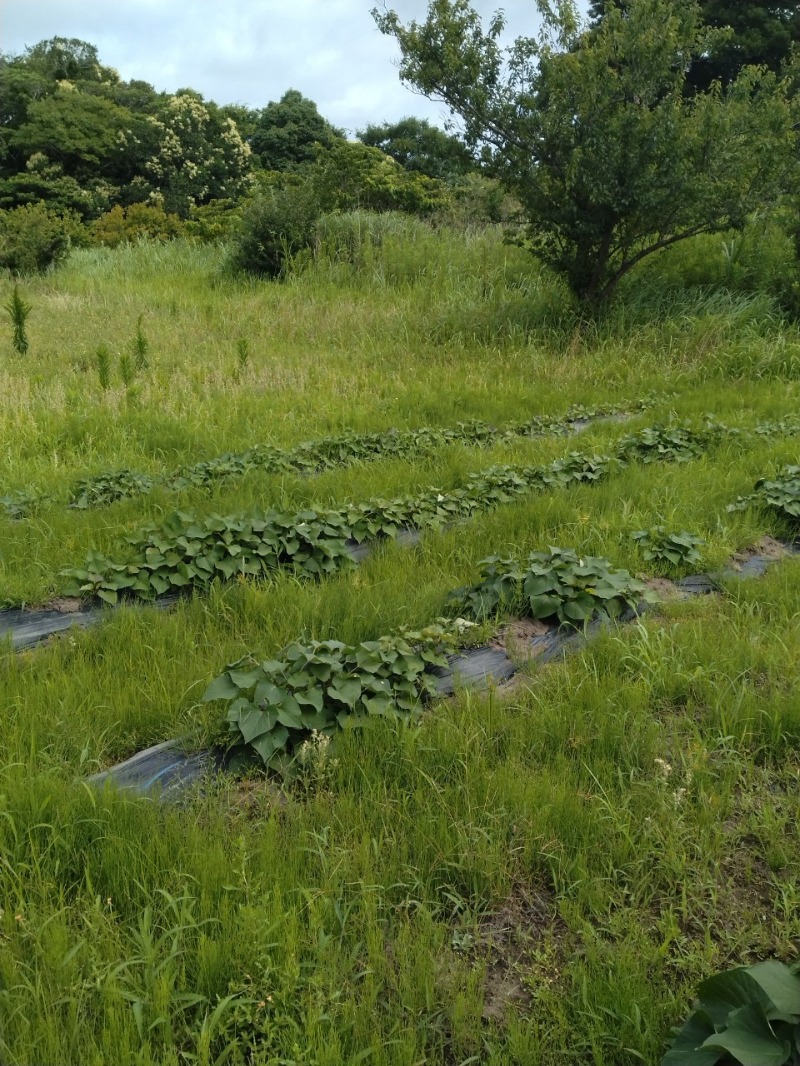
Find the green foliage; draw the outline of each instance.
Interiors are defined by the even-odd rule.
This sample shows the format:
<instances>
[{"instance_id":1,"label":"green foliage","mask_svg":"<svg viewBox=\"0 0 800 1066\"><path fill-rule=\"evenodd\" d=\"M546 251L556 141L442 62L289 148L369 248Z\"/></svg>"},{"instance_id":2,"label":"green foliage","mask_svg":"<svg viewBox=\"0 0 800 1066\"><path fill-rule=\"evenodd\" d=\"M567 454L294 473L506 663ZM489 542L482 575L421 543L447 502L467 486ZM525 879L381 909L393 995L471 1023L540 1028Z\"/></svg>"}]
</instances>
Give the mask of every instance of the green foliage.
<instances>
[{"instance_id":1,"label":"green foliage","mask_svg":"<svg viewBox=\"0 0 800 1066\"><path fill-rule=\"evenodd\" d=\"M474 585L457 591L450 596L453 608L481 621L502 612L521 613L536 619L558 618L560 623L578 627L597 617L616 618L627 609L634 609L646 588L627 571L613 569L606 558L580 557L571 549L552 547L545 551L532 551L524 564L513 558L490 557L481 561L481 579Z\"/></svg>"},{"instance_id":2,"label":"green foliage","mask_svg":"<svg viewBox=\"0 0 800 1066\"><path fill-rule=\"evenodd\" d=\"M94 243L109 247L117 247L120 243L133 242L141 239L168 240L181 236L183 231L183 225L176 214L167 214L159 204L134 203L125 208L118 204L91 224L91 232Z\"/></svg>"},{"instance_id":3,"label":"green foliage","mask_svg":"<svg viewBox=\"0 0 800 1066\"><path fill-rule=\"evenodd\" d=\"M242 211L242 202L229 199L215 199L206 204L192 206L183 227L184 231L187 235L207 243L228 240L241 223Z\"/></svg>"},{"instance_id":4,"label":"green foliage","mask_svg":"<svg viewBox=\"0 0 800 1066\"><path fill-rule=\"evenodd\" d=\"M702 557L698 549L705 541L685 531L675 533L662 526L656 526L646 530L635 531L630 535L639 545L645 560L670 564L674 566L698 563Z\"/></svg>"},{"instance_id":5,"label":"green foliage","mask_svg":"<svg viewBox=\"0 0 800 1066\"><path fill-rule=\"evenodd\" d=\"M244 337L237 338L235 346L236 350L238 368L240 372L244 371L248 365L250 357L250 348L248 339Z\"/></svg>"},{"instance_id":6,"label":"green foliage","mask_svg":"<svg viewBox=\"0 0 800 1066\"><path fill-rule=\"evenodd\" d=\"M128 352L123 352L120 356L119 366L120 368L120 376L124 386L128 389L132 385L135 377L135 367Z\"/></svg>"},{"instance_id":7,"label":"green foliage","mask_svg":"<svg viewBox=\"0 0 800 1066\"><path fill-rule=\"evenodd\" d=\"M718 1062L748 1066L789 1066L797 1061L797 1049L800 1044L800 980L794 968L775 960L768 960L749 966L740 967L712 976L701 983L693 1011L677 1034L671 1047L661 1061L661 1066L711 1066Z\"/></svg>"},{"instance_id":8,"label":"green foliage","mask_svg":"<svg viewBox=\"0 0 800 1066\"><path fill-rule=\"evenodd\" d=\"M317 145L329 147L342 136L341 132L330 125L320 114L315 103L296 90L290 88L277 102L272 101L263 109L255 122L249 144L264 170L281 172L295 169L314 160Z\"/></svg>"},{"instance_id":9,"label":"green foliage","mask_svg":"<svg viewBox=\"0 0 800 1066\"><path fill-rule=\"evenodd\" d=\"M83 508L106 505L122 498L149 492L156 483L167 489L180 490L192 487L210 488L217 482L234 477L241 477L254 470L263 470L272 473L317 473L358 462L364 462L391 457L423 456L449 444L488 446L521 437L569 433L575 419L591 419L611 413L613 408L587 408L582 406L573 408L562 418L538 417L497 427L478 421L460 423L454 428L424 427L402 431L391 429L378 433L361 434L350 432L301 443L289 450L261 444L238 454L229 453L176 470L162 480L126 469L106 472L79 480L71 492L71 505ZM560 459L552 468L566 475L579 471L586 480L599 476L607 467L600 464L588 465L586 457Z\"/></svg>"},{"instance_id":10,"label":"green foliage","mask_svg":"<svg viewBox=\"0 0 800 1066\"><path fill-rule=\"evenodd\" d=\"M528 220L530 248L565 277L576 295L591 306L611 295L619 280L642 258L695 234L739 227L751 211L777 201L793 167L794 135L786 87L772 76L748 68L724 94L712 93L685 100L686 60L704 53L709 37L691 0L640 0L624 13L613 7L595 30L581 31L574 4L538 4L545 27L539 40L522 36L506 51L499 42L506 26L501 12L485 28L467 0L431 0L426 21L403 26L395 12L372 11L381 30L397 39L402 52L401 77L423 93L443 100L463 122L467 143L479 149L523 207Z\"/></svg>"},{"instance_id":11,"label":"green foliage","mask_svg":"<svg viewBox=\"0 0 800 1066\"><path fill-rule=\"evenodd\" d=\"M225 517L213 514L202 519L190 514L175 512L158 525L151 525L127 537L128 557L119 563L96 552L90 552L84 568L70 568L63 573L70 581L70 590L81 595L90 594L114 604L120 595L148 600L192 588L205 589L215 580L230 580L240 575L252 579L266 577L279 568L291 568L298 574L317 577L353 565L346 546L347 530L342 514L306 511L292 517L269 510L259 515Z\"/></svg>"},{"instance_id":12,"label":"green foliage","mask_svg":"<svg viewBox=\"0 0 800 1066\"><path fill-rule=\"evenodd\" d=\"M429 672L431 666L446 666L446 651L454 646L462 627L443 619L419 632L402 631L351 647L338 641L294 643L283 650L278 659L258 662L249 656L234 663L210 684L202 698L204 702L223 700L227 705L228 740L234 760L256 759L272 770L288 770L293 755L303 762L302 745L318 735L330 737L343 728L358 725L374 716L408 718L420 712L422 702L436 693L435 677Z\"/></svg>"},{"instance_id":13,"label":"green foliage","mask_svg":"<svg viewBox=\"0 0 800 1066\"><path fill-rule=\"evenodd\" d=\"M21 355L25 355L29 347L26 327L28 318L32 310L32 305L25 301L19 291L19 287L16 283L5 309L12 323L13 331L12 343L15 350Z\"/></svg>"},{"instance_id":14,"label":"green foliage","mask_svg":"<svg viewBox=\"0 0 800 1066\"><path fill-rule=\"evenodd\" d=\"M0 210L0 268L5 268L16 274L27 274L44 271L66 257L70 248L69 225L65 220L53 214L41 202L18 207L8 211Z\"/></svg>"},{"instance_id":15,"label":"green foliage","mask_svg":"<svg viewBox=\"0 0 800 1066\"><path fill-rule=\"evenodd\" d=\"M274 278L282 277L290 268L295 256L312 245L315 232L315 223L321 212L320 204L311 190L305 186L288 186L284 188L276 188L259 196L244 210L240 228L233 240L229 261L233 269Z\"/></svg>"},{"instance_id":16,"label":"green foliage","mask_svg":"<svg viewBox=\"0 0 800 1066\"><path fill-rule=\"evenodd\" d=\"M60 217L69 216L84 219L95 215L107 205L108 196L102 186L83 184L73 177L64 174L62 165L52 163L40 152L27 159L24 171L0 178L0 209L6 210L42 201L51 213Z\"/></svg>"},{"instance_id":17,"label":"green foliage","mask_svg":"<svg viewBox=\"0 0 800 1066\"><path fill-rule=\"evenodd\" d=\"M448 181L468 174L476 169L476 163L466 145L456 137L432 125L427 120L409 116L396 122L368 126L357 134L359 140L365 145L376 148L392 158L406 170L419 172L431 178Z\"/></svg>"},{"instance_id":18,"label":"green foliage","mask_svg":"<svg viewBox=\"0 0 800 1066\"><path fill-rule=\"evenodd\" d=\"M665 461L687 462L701 454L707 447L711 431L700 431L687 427L658 425L646 428L637 433L623 436L617 444L617 454L620 458L646 463Z\"/></svg>"},{"instance_id":19,"label":"green foliage","mask_svg":"<svg viewBox=\"0 0 800 1066\"><path fill-rule=\"evenodd\" d=\"M111 503L123 498L144 494L151 491L155 483L154 479L144 474L129 470L121 470L110 473L79 479L72 488L69 501L71 508L84 509L103 503Z\"/></svg>"},{"instance_id":20,"label":"green foliage","mask_svg":"<svg viewBox=\"0 0 800 1066\"><path fill-rule=\"evenodd\" d=\"M379 150L358 142L338 140L329 148L318 152L311 178L316 197L324 211L361 209L377 211L400 211L423 215L445 210L451 201L447 187L441 182L422 173L406 170L392 158Z\"/></svg>"},{"instance_id":21,"label":"green foliage","mask_svg":"<svg viewBox=\"0 0 800 1066\"><path fill-rule=\"evenodd\" d=\"M69 594L98 596L114 604L119 595L148 599L191 588L206 589L215 580L264 578L279 569L290 568L297 576L319 577L353 565L348 543L395 537L400 529L440 529L455 521L498 506L536 490L597 481L615 464L612 457L571 455L542 467L494 467L468 476L466 486L443 492L436 488L389 500L378 498L332 510L306 510L290 517L272 510L245 515L199 517L178 511L159 525L147 527L127 537L127 557L117 561L92 550L82 568L66 568L61 575L69 579ZM125 490L123 479L118 479L111 491Z\"/></svg>"},{"instance_id":22,"label":"green foliage","mask_svg":"<svg viewBox=\"0 0 800 1066\"><path fill-rule=\"evenodd\" d=\"M705 25L729 32L720 36L703 55L694 57L687 74L687 89L694 91L708 91L713 81L718 80L724 85L729 84L746 64L763 65L776 72L789 57L793 43L800 43L800 12L797 3L779 4L768 2L732 0L699 0L700 15ZM594 20L601 21L611 4L605 0L591 0L590 14ZM614 5L625 10L630 6L630 0L615 0Z\"/></svg>"},{"instance_id":23,"label":"green foliage","mask_svg":"<svg viewBox=\"0 0 800 1066\"><path fill-rule=\"evenodd\" d=\"M81 182L95 178L98 167L104 167L123 178L129 174L126 156L130 149L128 140L132 127L137 129L143 123L127 109L120 107L108 99L81 91L69 82L47 96L30 102L27 109L26 120L11 136L10 145L27 159L40 152L49 160L63 167L66 174Z\"/></svg>"},{"instance_id":24,"label":"green foliage","mask_svg":"<svg viewBox=\"0 0 800 1066\"><path fill-rule=\"evenodd\" d=\"M237 200L250 189L251 148L243 140L232 118L224 116L215 105L204 102L199 94L186 90L169 98L157 116L158 144L155 153L145 162L145 172L162 193L165 209L185 220L195 207L216 200Z\"/></svg>"},{"instance_id":25,"label":"green foliage","mask_svg":"<svg viewBox=\"0 0 800 1066\"><path fill-rule=\"evenodd\" d=\"M15 521L27 517L41 504L48 501L49 497L44 496L29 489L22 489L0 496L0 507L8 518Z\"/></svg>"},{"instance_id":26,"label":"green foliage","mask_svg":"<svg viewBox=\"0 0 800 1066\"><path fill-rule=\"evenodd\" d=\"M776 511L793 521L800 519L800 466L786 466L775 479L761 478L755 484L755 493L745 497L739 497L736 503L728 506L728 511L743 510L753 504Z\"/></svg>"},{"instance_id":27,"label":"green foliage","mask_svg":"<svg viewBox=\"0 0 800 1066\"><path fill-rule=\"evenodd\" d=\"M111 357L109 349L105 345L101 345L96 349L95 356L96 367L99 384L104 391L110 388Z\"/></svg>"}]
</instances>

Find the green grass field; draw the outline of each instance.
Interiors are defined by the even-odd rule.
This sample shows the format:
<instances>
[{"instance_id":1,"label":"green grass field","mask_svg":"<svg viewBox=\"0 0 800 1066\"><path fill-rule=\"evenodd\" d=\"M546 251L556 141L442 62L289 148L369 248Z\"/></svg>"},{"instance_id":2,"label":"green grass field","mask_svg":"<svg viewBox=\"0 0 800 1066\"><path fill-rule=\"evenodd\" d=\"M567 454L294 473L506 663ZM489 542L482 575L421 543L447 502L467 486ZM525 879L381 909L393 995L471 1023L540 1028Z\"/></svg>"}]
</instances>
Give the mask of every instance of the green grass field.
<instances>
[{"instance_id":1,"label":"green grass field","mask_svg":"<svg viewBox=\"0 0 800 1066\"><path fill-rule=\"evenodd\" d=\"M168 609L124 606L100 624L17 655L0 651L0 1062L24 1066L225 1063L253 1066L657 1064L703 976L743 962L798 956L800 559L781 560L761 579L727 582L723 594L665 606L604 635L561 664L525 668L510 685L430 703L419 725L379 720L345 732L307 780L281 788L263 775L223 780L177 806L89 788L81 779L165 738L214 736L222 712L199 699L210 680L247 651L269 659L298 637L361 642L444 615L447 592L475 581L480 559L556 545L607 558L634 573L676 575L645 562L630 532L658 524L704 537L702 568L715 568L766 534L787 537L792 527L762 510L725 511L758 478L798 461L798 437L724 439L690 462L627 466L600 482L524 496L405 548L388 542L356 570L313 582L282 574L267 582L231 581ZM793 415L800 405L800 334L764 295L681 284L681 263L723 255L712 240L674 256L630 279L604 322L580 325L567 292L524 252L491 235L398 228L354 261L325 255L283 284L239 280L224 273L220 249L182 243L77 252L53 274L20 285L32 307L28 356L14 354L7 320L0 338L0 495L23 489L45 497L22 522L0 515L0 602L43 604L63 592L61 570L176 509L225 514L270 506L291 511L455 486L495 464L547 463L574 450L605 454L624 433L669 420L699 425L707 414L742 429ZM330 434L563 415L572 404L631 406L653 392L655 405L624 423L596 423L578 437L518 438L484 448L450 444L425 455L359 463L310 477L253 472L206 488L155 491L93 510L66 507L75 479L125 467L153 475L264 442L287 447ZM148 366L122 381L140 315ZM107 389L96 371L100 345L112 356Z\"/></svg>"}]
</instances>

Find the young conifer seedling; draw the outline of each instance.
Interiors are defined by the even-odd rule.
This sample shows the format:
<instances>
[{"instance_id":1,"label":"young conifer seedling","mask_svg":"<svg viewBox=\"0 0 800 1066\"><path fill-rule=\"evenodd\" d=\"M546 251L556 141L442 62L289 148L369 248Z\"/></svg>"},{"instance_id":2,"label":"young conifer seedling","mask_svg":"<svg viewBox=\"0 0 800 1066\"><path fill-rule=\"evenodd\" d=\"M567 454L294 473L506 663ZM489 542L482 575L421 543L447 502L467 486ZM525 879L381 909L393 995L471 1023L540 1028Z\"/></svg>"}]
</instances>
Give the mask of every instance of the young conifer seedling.
<instances>
[{"instance_id":1,"label":"young conifer seedling","mask_svg":"<svg viewBox=\"0 0 800 1066\"><path fill-rule=\"evenodd\" d=\"M12 294L5 308L11 319L13 328L13 336L12 343L15 350L23 356L27 353L29 346L26 327L27 320L33 307L24 300L19 291L19 286L15 284Z\"/></svg>"}]
</instances>

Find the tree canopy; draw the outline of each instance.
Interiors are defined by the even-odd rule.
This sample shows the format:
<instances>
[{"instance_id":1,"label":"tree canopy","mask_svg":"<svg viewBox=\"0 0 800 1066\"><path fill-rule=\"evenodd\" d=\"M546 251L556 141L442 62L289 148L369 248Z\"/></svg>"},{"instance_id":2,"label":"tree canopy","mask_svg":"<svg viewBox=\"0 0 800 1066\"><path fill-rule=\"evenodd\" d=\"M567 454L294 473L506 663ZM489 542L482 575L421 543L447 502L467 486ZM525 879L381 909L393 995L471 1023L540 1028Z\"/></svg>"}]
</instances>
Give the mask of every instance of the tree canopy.
<instances>
[{"instance_id":1,"label":"tree canopy","mask_svg":"<svg viewBox=\"0 0 800 1066\"><path fill-rule=\"evenodd\" d=\"M380 149L407 170L418 172L432 178L445 180L464 175L476 168L476 163L466 145L458 138L434 126L427 120L409 116L394 123L374 124L359 132L358 137L363 144Z\"/></svg>"},{"instance_id":2,"label":"tree canopy","mask_svg":"<svg viewBox=\"0 0 800 1066\"><path fill-rule=\"evenodd\" d=\"M467 0L430 0L426 21L404 26L394 11L372 11L381 30L397 39L401 50L401 77L425 95L444 102L462 122L466 142L484 153L494 171L519 200L527 214L529 247L565 276L576 295L591 304L611 294L620 278L645 256L692 235L740 226L749 212L778 199L794 157L795 143L790 104L776 76L747 67L725 91L685 96L686 73L692 58L703 54L710 38L693 0L630 0L624 12L613 6L593 31L580 26L575 4L538 2L545 27L539 37L520 37L507 49L500 46L505 20L500 12L485 26Z\"/></svg>"},{"instance_id":3,"label":"tree canopy","mask_svg":"<svg viewBox=\"0 0 800 1066\"><path fill-rule=\"evenodd\" d=\"M687 76L687 88L692 91L706 91L714 81L719 80L724 87L734 80L740 70L747 65L763 65L776 72L789 57L793 45L800 42L800 2L778 3L761 0L699 0L700 17L706 26L730 32L721 37L704 54L693 57ZM625 10L629 0L592 0L589 13L598 24L612 6L618 6Z\"/></svg>"},{"instance_id":4,"label":"tree canopy","mask_svg":"<svg viewBox=\"0 0 800 1066\"><path fill-rule=\"evenodd\" d=\"M320 114L315 103L294 89L290 89L276 102L270 102L261 112L254 125L250 143L253 152L265 169L279 171L290 170L298 166L312 162L316 157L315 144L330 146L334 140L343 136L342 132L329 124Z\"/></svg>"}]
</instances>

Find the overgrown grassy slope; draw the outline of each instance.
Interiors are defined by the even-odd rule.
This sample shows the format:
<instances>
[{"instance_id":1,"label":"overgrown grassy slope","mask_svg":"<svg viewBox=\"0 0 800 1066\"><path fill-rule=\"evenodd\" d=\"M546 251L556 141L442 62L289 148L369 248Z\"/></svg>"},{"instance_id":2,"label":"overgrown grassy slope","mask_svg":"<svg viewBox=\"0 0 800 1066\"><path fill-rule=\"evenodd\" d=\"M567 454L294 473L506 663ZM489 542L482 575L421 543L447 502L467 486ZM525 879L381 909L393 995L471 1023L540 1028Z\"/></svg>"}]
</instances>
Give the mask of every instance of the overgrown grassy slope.
<instances>
[{"instance_id":1,"label":"overgrown grassy slope","mask_svg":"<svg viewBox=\"0 0 800 1066\"><path fill-rule=\"evenodd\" d=\"M247 650L269 659L298 636L358 642L443 615L447 591L475 581L482 557L561 545L648 572L630 532L658 524L700 535L707 568L767 534L788 535L790 527L760 511L725 512L761 476L798 461L798 438L724 440L690 463L628 466L598 484L543 492L485 513L409 548L387 543L356 571L314 583L282 575L259 586L239 580L165 610L123 607L100 625L17 656L3 651L0 684L0 1061L14 1064L203 1063L346 1065L656 1063L702 976L742 961L798 955L798 837L800 560L785 559L759 580L729 583L723 595L668 606L603 636L565 663L527 670L512 687L436 702L413 728L380 721L343 733L333 761L282 794L262 777L218 786L176 808L89 789L80 778L163 738L214 734L216 709L198 702L208 681ZM726 288L724 248L711 242L664 259L662 285L654 268L632 279L606 321L579 329L567 293L523 252L490 235L410 234L399 226L387 238L318 261L282 285L226 278L218 250L182 244L79 252L55 274L21 286L33 306L28 357L14 355L7 325L0 358L0 495L23 489L51 496L20 523L0 516L0 601L37 605L61 593L60 570L178 507L201 514L336 504L455 485L491 464L547 462L570 451L606 453L624 432L670 420L699 424L707 413L742 428L798 411L800 334L765 296ZM264 441L287 446L333 433L562 415L570 405L631 404L654 390L657 404L624 425L599 422L577 438L517 439L486 448L451 445L420 458L377 460L309 477L252 473L205 490L156 491L91 511L66 508L68 488L81 476L127 467L155 475ZM149 366L124 387L118 357L128 352L141 314ZM112 355L110 389L99 384L95 351L104 344ZM695 256L706 262L705 288L682 287Z\"/></svg>"}]
</instances>

